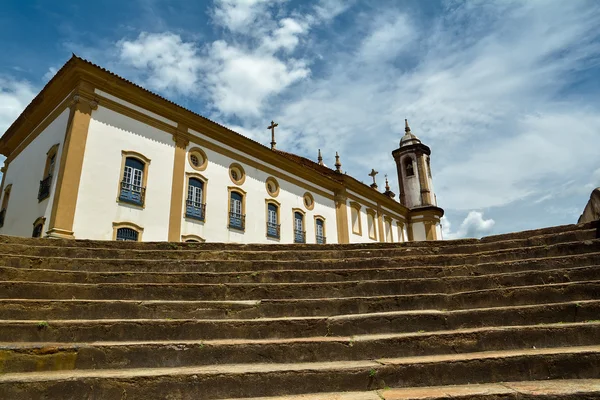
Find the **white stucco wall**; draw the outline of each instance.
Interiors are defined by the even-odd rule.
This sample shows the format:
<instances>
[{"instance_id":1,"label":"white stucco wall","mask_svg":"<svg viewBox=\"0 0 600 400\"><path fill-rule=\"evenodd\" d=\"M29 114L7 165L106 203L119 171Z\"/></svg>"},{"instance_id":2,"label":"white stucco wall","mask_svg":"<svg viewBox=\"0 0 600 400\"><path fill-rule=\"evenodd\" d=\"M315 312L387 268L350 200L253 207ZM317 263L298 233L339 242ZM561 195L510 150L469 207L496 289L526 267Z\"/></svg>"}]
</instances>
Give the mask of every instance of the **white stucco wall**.
<instances>
[{"instance_id":1,"label":"white stucco wall","mask_svg":"<svg viewBox=\"0 0 600 400\"><path fill-rule=\"evenodd\" d=\"M425 241L426 239L426 233L425 226L423 222L413 222L412 224L413 240L416 241Z\"/></svg>"},{"instance_id":2,"label":"white stucco wall","mask_svg":"<svg viewBox=\"0 0 600 400\"><path fill-rule=\"evenodd\" d=\"M46 222L44 228L44 234L48 227L56 186L56 177L59 171L61 154L69 116L69 109L66 109L39 134L10 164L6 172L4 187L13 184L7 208L4 225L0 230L0 234L31 237L34 221L40 217L46 217ZM59 144L53 176L50 197L38 203L39 182L43 179L48 150L55 144Z\"/></svg>"},{"instance_id":3,"label":"white stucco wall","mask_svg":"<svg viewBox=\"0 0 600 400\"><path fill-rule=\"evenodd\" d=\"M171 135L101 106L92 113L82 169L82 173L73 229L76 238L111 240L113 236L113 222L132 222L144 228L142 237L143 241L167 241L175 142ZM145 209L117 202L121 177L122 150L139 152L151 160L148 170Z\"/></svg>"},{"instance_id":4,"label":"white stucco wall","mask_svg":"<svg viewBox=\"0 0 600 400\"><path fill-rule=\"evenodd\" d=\"M421 201L420 192L419 176L419 172L417 166L416 159L409 155L405 155L401 158L401 162L403 174L405 174L404 163L407 158L413 158L413 166L414 176L403 176L403 186L402 190L405 195L406 207L411 208L420 205Z\"/></svg>"}]
</instances>

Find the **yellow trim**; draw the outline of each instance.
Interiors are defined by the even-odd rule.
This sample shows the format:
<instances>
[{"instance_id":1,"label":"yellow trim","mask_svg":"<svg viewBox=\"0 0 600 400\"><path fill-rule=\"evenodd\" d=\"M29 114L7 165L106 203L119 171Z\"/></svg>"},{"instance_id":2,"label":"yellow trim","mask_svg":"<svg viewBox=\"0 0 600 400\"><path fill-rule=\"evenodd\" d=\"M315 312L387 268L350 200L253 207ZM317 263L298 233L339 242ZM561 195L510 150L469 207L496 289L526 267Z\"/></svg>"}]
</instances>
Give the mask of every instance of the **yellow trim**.
<instances>
[{"instance_id":1,"label":"yellow trim","mask_svg":"<svg viewBox=\"0 0 600 400\"><path fill-rule=\"evenodd\" d=\"M368 208L366 210L367 218L367 222L368 236L370 239L377 240L377 225L376 227L377 214L375 210ZM372 219L372 224L368 223L370 222L369 217L373 218ZM373 231L372 233L370 227L372 226L373 227Z\"/></svg>"},{"instance_id":2,"label":"yellow trim","mask_svg":"<svg viewBox=\"0 0 600 400\"><path fill-rule=\"evenodd\" d=\"M431 197L431 193L429 187L428 179L426 173L426 168L424 156L423 154L417 154L417 167L419 175L420 192L421 204L424 205L432 205Z\"/></svg>"},{"instance_id":3,"label":"yellow trim","mask_svg":"<svg viewBox=\"0 0 600 400\"><path fill-rule=\"evenodd\" d=\"M321 215L316 215L314 216L314 220L315 240L315 244L317 241L317 220L322 220L323 222L323 237L325 238L327 237L326 232L326 218Z\"/></svg>"},{"instance_id":4,"label":"yellow trim","mask_svg":"<svg viewBox=\"0 0 600 400\"><path fill-rule=\"evenodd\" d=\"M388 216L384 216L383 219L384 225L385 241L388 242L394 242L393 236L392 223L392 218ZM388 223L389 225L389 232L388 229ZM389 239L388 237L389 234Z\"/></svg>"},{"instance_id":5,"label":"yellow trim","mask_svg":"<svg viewBox=\"0 0 600 400\"><path fill-rule=\"evenodd\" d=\"M183 198L182 202L183 208L183 218L187 219L185 216L185 211L188 193L189 193L189 182L191 178L195 178L199 180L203 183L202 198L202 203L206 205L208 200L206 200L207 196L208 178L207 178L200 174L195 172L185 172L185 189ZM206 208L205 210L204 221L200 221L195 219L189 219L191 221L202 223L206 223Z\"/></svg>"},{"instance_id":6,"label":"yellow trim","mask_svg":"<svg viewBox=\"0 0 600 400\"><path fill-rule=\"evenodd\" d=\"M383 215L381 210L378 206L377 211L377 220L379 235L379 241L381 242L385 242L385 234L383 220Z\"/></svg>"},{"instance_id":7,"label":"yellow trim","mask_svg":"<svg viewBox=\"0 0 600 400\"><path fill-rule=\"evenodd\" d=\"M337 192L334 198L335 205L336 211L336 218L337 236L338 234L337 242L341 244L349 243L349 230L348 226L347 205L347 197L345 192Z\"/></svg>"},{"instance_id":8,"label":"yellow trim","mask_svg":"<svg viewBox=\"0 0 600 400\"><path fill-rule=\"evenodd\" d=\"M265 209L266 215L265 213L266 218L265 227L265 236L269 239L276 240L280 240L282 235L281 234L281 217L280 219L281 204L276 200L271 198L271 199L267 198L266 200L265 198ZM279 238L272 237L267 235L267 224L269 221L268 215L269 217L268 206L269 204L273 204L276 205L277 209L277 224L279 224Z\"/></svg>"},{"instance_id":9,"label":"yellow trim","mask_svg":"<svg viewBox=\"0 0 600 400\"><path fill-rule=\"evenodd\" d=\"M131 222L113 222L112 227L113 225L113 240L116 240L117 236L117 233L118 229L123 228L129 228L134 230L139 233L138 234L138 242L142 242L142 236L144 229L144 228L138 225Z\"/></svg>"},{"instance_id":10,"label":"yellow trim","mask_svg":"<svg viewBox=\"0 0 600 400\"><path fill-rule=\"evenodd\" d=\"M186 242L189 240L193 240L202 243L206 242L207 241L203 238L197 235L193 234L187 234L185 235L181 235L181 240L182 242Z\"/></svg>"},{"instance_id":11,"label":"yellow trim","mask_svg":"<svg viewBox=\"0 0 600 400\"><path fill-rule=\"evenodd\" d=\"M138 152L134 151L122 150L122 162L119 176L117 186L117 194L116 199L117 203L120 203L129 206L144 209L147 196L147 186L149 167L151 160L142 154ZM124 170L127 158L129 157L138 159L144 163L144 168L142 180L142 186L144 189L144 193L142 205L138 205L126 202L120 201L121 183L124 176Z\"/></svg>"},{"instance_id":12,"label":"yellow trim","mask_svg":"<svg viewBox=\"0 0 600 400\"><path fill-rule=\"evenodd\" d=\"M280 191L280 186L278 182L274 177L271 176L266 179L265 183L265 187L268 194L274 198L275 198L279 195ZM276 189L274 192L270 192L268 187L269 183L273 184L274 185Z\"/></svg>"},{"instance_id":13,"label":"yellow trim","mask_svg":"<svg viewBox=\"0 0 600 400\"><path fill-rule=\"evenodd\" d=\"M42 225L41 234L42 235L43 235L46 218L44 217L38 217L33 223L33 229L34 231L36 227L41 224ZM32 230L32 234L33 236L33 232ZM44 236L39 236L42 237Z\"/></svg>"},{"instance_id":14,"label":"yellow trim","mask_svg":"<svg viewBox=\"0 0 600 400\"><path fill-rule=\"evenodd\" d=\"M351 209L351 213L352 233L354 234L362 236L362 226L361 219L362 221L361 212L361 208L362 208L360 204L354 201L350 201L349 204ZM357 213L358 226L358 230L355 230L354 227L353 212Z\"/></svg>"},{"instance_id":15,"label":"yellow trim","mask_svg":"<svg viewBox=\"0 0 600 400\"><path fill-rule=\"evenodd\" d=\"M313 195L309 192L305 192L303 196L303 203L306 209L310 211L311 210L313 210L315 206L315 201ZM311 200L310 201L310 204L307 204L307 199Z\"/></svg>"},{"instance_id":16,"label":"yellow trim","mask_svg":"<svg viewBox=\"0 0 600 400\"><path fill-rule=\"evenodd\" d=\"M174 150L173 172L172 177L171 198L169 216L168 242L176 242L180 240L182 220L182 211L184 194L182 191L184 184L184 178L186 151L189 141L181 135L176 134L172 136L175 143ZM180 126L178 128L182 130L188 130L184 127ZM148 174L144 173L144 176Z\"/></svg>"},{"instance_id":17,"label":"yellow trim","mask_svg":"<svg viewBox=\"0 0 600 400\"><path fill-rule=\"evenodd\" d=\"M227 228L231 230L240 231L245 232L246 224L245 218L246 214L246 207L245 209L246 201L246 192L242 189L238 187L232 186L227 186L228 194L227 217L226 219L227 223ZM240 229L232 227L231 228L229 223L230 221L229 214L231 211L231 192L236 192L242 195L242 215L244 219L244 229Z\"/></svg>"},{"instance_id":18,"label":"yellow trim","mask_svg":"<svg viewBox=\"0 0 600 400\"><path fill-rule=\"evenodd\" d=\"M194 147L188 150L188 161L191 167L196 170L198 171L202 171L206 170L208 163L208 158L206 154L203 150L198 147ZM203 163L199 166L194 166L194 165L191 160L191 156L195 153L196 153L203 159Z\"/></svg>"},{"instance_id":19,"label":"yellow trim","mask_svg":"<svg viewBox=\"0 0 600 400\"><path fill-rule=\"evenodd\" d=\"M244 168L238 163L233 162L229 167L229 176L231 180L234 184L242 186L241 185L245 182L246 176L246 174ZM237 180L233 178L232 173L232 172L235 168L237 171L241 176L239 176Z\"/></svg>"},{"instance_id":20,"label":"yellow trim","mask_svg":"<svg viewBox=\"0 0 600 400\"><path fill-rule=\"evenodd\" d=\"M70 104L71 110L63 144L63 150L61 156L49 226L47 233L48 237L74 238L73 229L74 219L78 196L83 161L92 111L97 109L98 104L93 94L93 87L85 82L80 84L77 94L73 97Z\"/></svg>"}]
</instances>

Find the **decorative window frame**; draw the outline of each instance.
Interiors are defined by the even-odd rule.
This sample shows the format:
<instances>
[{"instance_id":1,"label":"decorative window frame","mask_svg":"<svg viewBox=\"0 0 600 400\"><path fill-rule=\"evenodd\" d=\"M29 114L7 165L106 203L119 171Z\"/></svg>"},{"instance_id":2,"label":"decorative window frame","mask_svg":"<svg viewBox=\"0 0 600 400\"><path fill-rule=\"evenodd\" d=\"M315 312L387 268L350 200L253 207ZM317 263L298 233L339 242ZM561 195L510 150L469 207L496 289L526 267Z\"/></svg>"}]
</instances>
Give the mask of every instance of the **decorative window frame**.
<instances>
[{"instance_id":1,"label":"decorative window frame","mask_svg":"<svg viewBox=\"0 0 600 400\"><path fill-rule=\"evenodd\" d=\"M133 207L144 209L146 201L147 195L147 189L148 173L151 159L136 151L122 150L121 152L122 156L122 160L121 167L117 183L117 194L116 199L117 203ZM136 158L144 163L144 168L142 180L142 186L145 190L142 203L141 205L134 204L120 200L121 188L121 183L123 178L126 161L128 157Z\"/></svg>"},{"instance_id":2,"label":"decorative window frame","mask_svg":"<svg viewBox=\"0 0 600 400\"><path fill-rule=\"evenodd\" d=\"M193 234L188 234L184 235L181 235L181 240L182 242L186 242L189 240L200 243L205 243L206 241L205 239L197 235ZM192 243L194 242L189 242Z\"/></svg>"},{"instance_id":3,"label":"decorative window frame","mask_svg":"<svg viewBox=\"0 0 600 400\"><path fill-rule=\"evenodd\" d=\"M231 227L229 221L230 223L231 201L231 193L236 192L242 196L242 214L245 220L246 212L246 197L247 193L239 187L235 186L227 186L228 191L227 216L226 220L227 222L227 228L234 231L239 232L245 232L246 225L246 221L244 221L244 228L242 229Z\"/></svg>"},{"instance_id":4,"label":"decorative window frame","mask_svg":"<svg viewBox=\"0 0 600 400\"><path fill-rule=\"evenodd\" d=\"M43 237L44 229L46 218L42 216L43 217L38 217L33 223L33 229L34 231L36 227L41 224L41 234L40 238L42 238ZM32 234L33 236L33 232L32 230Z\"/></svg>"},{"instance_id":5,"label":"decorative window frame","mask_svg":"<svg viewBox=\"0 0 600 400\"><path fill-rule=\"evenodd\" d=\"M265 229L269 220L268 218L269 212L268 208L269 204L274 204L277 208L277 220L279 227L279 237L268 236L268 232L266 230L265 235L266 237L271 240L275 240L279 241L281 238L281 203L276 200L271 198L267 198L266 200L265 198L265 218L266 216Z\"/></svg>"},{"instance_id":6,"label":"decorative window frame","mask_svg":"<svg viewBox=\"0 0 600 400\"><path fill-rule=\"evenodd\" d=\"M362 219L361 212L362 206L358 203L354 201L350 201L349 205L350 205L351 209L350 216L350 221L352 225L351 230L352 228L352 233L357 235L362 236ZM357 212L358 220L358 231L355 231L352 216L353 209Z\"/></svg>"},{"instance_id":7,"label":"decorative window frame","mask_svg":"<svg viewBox=\"0 0 600 400\"><path fill-rule=\"evenodd\" d=\"M183 218L187 221L192 221L202 223L206 223L206 219L207 215L206 209L205 207L204 214L204 220L202 221L195 219L186 217L187 202L189 190L189 184L190 178L194 178L198 179L203 182L202 199L202 203L206 205L207 201L206 202L207 194L208 180L209 179L198 173L192 172L185 172L186 179L185 184L185 190L183 198Z\"/></svg>"},{"instance_id":8,"label":"decorative window frame","mask_svg":"<svg viewBox=\"0 0 600 400\"><path fill-rule=\"evenodd\" d=\"M187 156L189 165L195 170L198 171L205 171L208 165L208 158L206 154L201 148L197 147L193 147L188 150ZM201 156L204 161L200 166L194 166L194 165L191 160L191 156L195 153L196 153Z\"/></svg>"},{"instance_id":9,"label":"decorative window frame","mask_svg":"<svg viewBox=\"0 0 600 400\"><path fill-rule=\"evenodd\" d=\"M323 237L326 241L327 234L326 229L327 224L326 222L326 218L321 215L314 215L314 225L315 239L315 243L317 243L317 220L322 220L323 222Z\"/></svg>"},{"instance_id":10,"label":"decorative window frame","mask_svg":"<svg viewBox=\"0 0 600 400\"><path fill-rule=\"evenodd\" d=\"M245 181L246 177L246 174L244 168L239 163L233 162L235 163L230 164L228 171L229 176L231 181L235 184L239 186L243 185ZM232 171L233 169L237 169L241 176L240 175L239 179L235 180L232 175Z\"/></svg>"},{"instance_id":11,"label":"decorative window frame","mask_svg":"<svg viewBox=\"0 0 600 400\"><path fill-rule=\"evenodd\" d=\"M40 189L41 191L42 182L43 181L50 177L50 160L52 156L57 156L60 144L58 143L50 147L46 154L46 159L42 179L40 182ZM42 202L49 198L51 194L52 181L54 181L54 172L57 168L56 161L60 161L55 158L55 162L52 173L52 178L49 183L47 195L43 197L38 197L38 203Z\"/></svg>"},{"instance_id":12,"label":"decorative window frame","mask_svg":"<svg viewBox=\"0 0 600 400\"><path fill-rule=\"evenodd\" d=\"M388 216L384 216L383 218L384 222L384 226L385 242L392 243L394 242L393 227L393 223L392 218ZM388 234L387 225L385 224L389 224L389 241L388 238Z\"/></svg>"},{"instance_id":13,"label":"decorative window frame","mask_svg":"<svg viewBox=\"0 0 600 400\"><path fill-rule=\"evenodd\" d=\"M377 240L377 212L372 209L368 208L366 209L367 219L367 224L368 236L370 239ZM373 234L372 236L369 227L369 217L372 217L373 221Z\"/></svg>"},{"instance_id":14,"label":"decorative window frame","mask_svg":"<svg viewBox=\"0 0 600 400\"><path fill-rule=\"evenodd\" d=\"M142 242L142 237L144 230L144 228L134 223L130 222L114 222L112 223L113 229L113 236L111 240L116 241L117 237L117 233L118 229L123 228L129 228L134 230L138 232L138 242Z\"/></svg>"},{"instance_id":15,"label":"decorative window frame","mask_svg":"<svg viewBox=\"0 0 600 400\"><path fill-rule=\"evenodd\" d=\"M303 215L302 216L303 225L304 239L304 243L306 243L306 236L307 228L306 213L303 209L299 208L292 208L291 213L292 211L292 243L298 243L296 242L295 241L295 213L298 212Z\"/></svg>"},{"instance_id":16,"label":"decorative window frame","mask_svg":"<svg viewBox=\"0 0 600 400\"><path fill-rule=\"evenodd\" d=\"M2 199L1 207L0 210L6 210L8 206L9 200L10 202L10 197L13 184L11 183L12 184L8 184L4 189L4 193Z\"/></svg>"},{"instance_id":17,"label":"decorative window frame","mask_svg":"<svg viewBox=\"0 0 600 400\"><path fill-rule=\"evenodd\" d=\"M274 198L278 197L278 196L280 192L280 186L278 182L274 177L271 176L266 179L265 184L265 188L267 192L270 196ZM269 183L273 184L276 188L275 192L270 192L268 187Z\"/></svg>"},{"instance_id":18,"label":"decorative window frame","mask_svg":"<svg viewBox=\"0 0 600 400\"><path fill-rule=\"evenodd\" d=\"M315 205L315 201L313 195L309 192L305 192L303 196L303 204L306 209L310 211L314 209ZM310 205L307 205L306 199L310 199Z\"/></svg>"}]
</instances>

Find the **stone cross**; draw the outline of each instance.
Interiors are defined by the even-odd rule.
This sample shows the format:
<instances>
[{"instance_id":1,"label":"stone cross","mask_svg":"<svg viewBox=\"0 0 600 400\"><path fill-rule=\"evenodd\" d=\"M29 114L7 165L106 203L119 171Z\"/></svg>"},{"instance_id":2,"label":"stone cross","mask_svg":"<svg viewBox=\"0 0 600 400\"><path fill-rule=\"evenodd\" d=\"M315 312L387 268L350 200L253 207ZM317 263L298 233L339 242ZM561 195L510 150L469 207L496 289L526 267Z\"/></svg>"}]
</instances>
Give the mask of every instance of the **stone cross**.
<instances>
[{"instance_id":1,"label":"stone cross","mask_svg":"<svg viewBox=\"0 0 600 400\"><path fill-rule=\"evenodd\" d=\"M373 184L371 184L371 187L375 189L377 189L376 179L375 178L378 173L378 171L375 171L373 168L369 175L373 180Z\"/></svg>"},{"instance_id":2,"label":"stone cross","mask_svg":"<svg viewBox=\"0 0 600 400\"><path fill-rule=\"evenodd\" d=\"M275 129L278 125L279 124L275 123L272 119L271 124L267 129L271 130L272 136L271 146L271 150L273 150L276 148L275 135Z\"/></svg>"}]
</instances>

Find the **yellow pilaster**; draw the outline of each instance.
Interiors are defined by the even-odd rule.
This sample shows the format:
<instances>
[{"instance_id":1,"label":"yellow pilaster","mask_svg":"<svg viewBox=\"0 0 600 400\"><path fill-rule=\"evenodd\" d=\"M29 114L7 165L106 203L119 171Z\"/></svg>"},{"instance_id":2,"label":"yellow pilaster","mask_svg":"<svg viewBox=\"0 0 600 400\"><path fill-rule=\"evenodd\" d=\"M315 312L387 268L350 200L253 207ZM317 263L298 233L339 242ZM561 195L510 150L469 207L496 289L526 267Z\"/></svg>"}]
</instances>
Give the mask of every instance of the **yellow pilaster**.
<instances>
[{"instance_id":1,"label":"yellow pilaster","mask_svg":"<svg viewBox=\"0 0 600 400\"><path fill-rule=\"evenodd\" d=\"M177 131L172 138L175 142L173 173L169 222L168 237L168 241L173 242L179 242L181 239L181 229L183 214L183 194L185 182L185 171L186 151L189 140L179 132L187 132L187 127L179 125Z\"/></svg>"},{"instance_id":2,"label":"yellow pilaster","mask_svg":"<svg viewBox=\"0 0 600 400\"><path fill-rule=\"evenodd\" d=\"M419 177L421 196L422 205L431 205L432 203L431 194L427 177L426 168L426 163L424 154L417 154L417 165Z\"/></svg>"},{"instance_id":3,"label":"yellow pilaster","mask_svg":"<svg viewBox=\"0 0 600 400\"><path fill-rule=\"evenodd\" d=\"M383 217L381 209L380 209L378 205L377 214L377 220L379 235L379 242L385 242L385 234L383 221Z\"/></svg>"},{"instance_id":4,"label":"yellow pilaster","mask_svg":"<svg viewBox=\"0 0 600 400\"><path fill-rule=\"evenodd\" d=\"M338 237L338 243L342 244L345 243L349 243L349 231L347 211L347 196L343 193L336 193L334 197L335 204L336 208L336 221Z\"/></svg>"}]
</instances>

